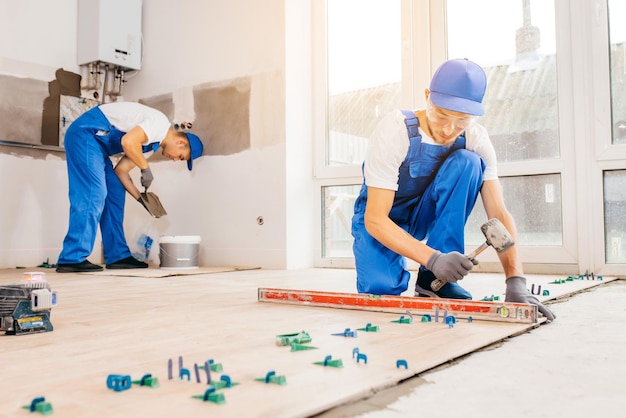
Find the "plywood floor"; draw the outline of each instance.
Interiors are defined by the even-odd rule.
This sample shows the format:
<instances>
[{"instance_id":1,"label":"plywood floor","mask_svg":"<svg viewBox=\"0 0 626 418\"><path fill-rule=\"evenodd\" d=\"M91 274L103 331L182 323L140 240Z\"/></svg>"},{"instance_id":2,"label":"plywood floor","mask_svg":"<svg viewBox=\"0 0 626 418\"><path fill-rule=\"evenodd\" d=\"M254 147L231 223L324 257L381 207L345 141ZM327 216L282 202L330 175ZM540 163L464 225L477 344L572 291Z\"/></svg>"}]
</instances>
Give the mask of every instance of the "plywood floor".
<instances>
[{"instance_id":1,"label":"plywood floor","mask_svg":"<svg viewBox=\"0 0 626 418\"><path fill-rule=\"evenodd\" d=\"M452 328L440 323L397 324L398 314L261 303L257 302L257 288L266 287L354 292L354 274L352 270L315 269L300 271L251 270L164 277L130 277L99 275L60 274L42 269L52 287L59 295L58 305L52 311L53 332L21 336L0 336L0 351L2 355L2 389L0 393L0 417L19 417L29 415L21 407L42 396L53 405L55 416L64 417L173 417L201 416L226 417L307 417L357 399L492 343L528 330L531 325L477 321L460 321ZM227 374L238 385L222 391L227 403L220 405L191 398L204 393L207 384L195 382L194 363L201 364L210 359L223 365L223 373L213 373L213 380ZM528 276L528 286L534 283L550 290L550 299L609 281L578 280L558 285L548 285L559 276ZM463 283L477 299L505 291L502 276L476 273ZM129 375L134 381L149 372L160 380L160 388L134 386L129 390L118 393L107 388L107 377L112 374ZM304 331L311 335L313 350L292 352L275 344L276 335ZM368 323L381 327L379 332L360 332L356 338L333 336L347 328L362 328ZM0 284L20 282L24 270L0 270ZM269 370L286 377L287 385L266 384L255 380L266 376ZM343 361L343 368L324 367L314 364L329 355ZM192 381L178 379L178 356L183 356L184 367L191 370ZM353 359L354 347L367 356L367 364ZM170 358L174 363L174 379L168 380L167 363ZM398 359L406 360L408 368L396 368Z\"/></svg>"}]
</instances>

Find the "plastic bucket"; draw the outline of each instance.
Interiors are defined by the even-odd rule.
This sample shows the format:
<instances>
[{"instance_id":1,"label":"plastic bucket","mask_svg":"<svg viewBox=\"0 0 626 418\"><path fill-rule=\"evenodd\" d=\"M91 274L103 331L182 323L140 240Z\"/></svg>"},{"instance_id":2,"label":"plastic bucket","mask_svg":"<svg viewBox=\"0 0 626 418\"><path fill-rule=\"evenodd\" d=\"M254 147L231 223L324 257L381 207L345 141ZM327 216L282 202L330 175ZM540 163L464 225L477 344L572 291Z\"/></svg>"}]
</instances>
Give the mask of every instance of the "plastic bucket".
<instances>
[{"instance_id":1,"label":"plastic bucket","mask_svg":"<svg viewBox=\"0 0 626 418\"><path fill-rule=\"evenodd\" d=\"M198 263L199 245L201 240L201 236L161 236L159 240L160 256L160 268L167 269L193 269L198 268Z\"/></svg>"}]
</instances>

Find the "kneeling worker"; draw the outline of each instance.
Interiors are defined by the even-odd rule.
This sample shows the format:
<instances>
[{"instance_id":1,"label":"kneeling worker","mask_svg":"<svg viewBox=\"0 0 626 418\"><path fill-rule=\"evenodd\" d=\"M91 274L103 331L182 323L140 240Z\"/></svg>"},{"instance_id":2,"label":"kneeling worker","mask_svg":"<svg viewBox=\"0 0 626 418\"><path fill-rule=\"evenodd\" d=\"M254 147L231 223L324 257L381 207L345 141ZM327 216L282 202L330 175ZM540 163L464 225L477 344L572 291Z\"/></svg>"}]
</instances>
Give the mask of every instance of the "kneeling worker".
<instances>
[{"instance_id":1,"label":"kneeling worker","mask_svg":"<svg viewBox=\"0 0 626 418\"><path fill-rule=\"evenodd\" d=\"M435 72L429 88L425 90L426 108L415 111L395 111L381 120L370 139L364 165L364 182L356 202L352 226L357 277L357 290L361 293L399 295L407 289L410 277L405 258L412 259L421 265L417 275L415 295L457 299L472 299L471 294L457 283L467 275L474 265L464 254L464 227L479 194L488 218L498 218L515 239L516 230L513 218L505 206L500 182L497 175L496 154L486 130L474 119L484 113L482 102L487 86L486 74L480 66L466 59L455 59L444 62ZM555 315L527 290L517 246L498 255L506 276L506 302L533 303L548 320L553 320ZM446 284L434 290L430 284L436 279L445 280Z\"/></svg>"}]
</instances>

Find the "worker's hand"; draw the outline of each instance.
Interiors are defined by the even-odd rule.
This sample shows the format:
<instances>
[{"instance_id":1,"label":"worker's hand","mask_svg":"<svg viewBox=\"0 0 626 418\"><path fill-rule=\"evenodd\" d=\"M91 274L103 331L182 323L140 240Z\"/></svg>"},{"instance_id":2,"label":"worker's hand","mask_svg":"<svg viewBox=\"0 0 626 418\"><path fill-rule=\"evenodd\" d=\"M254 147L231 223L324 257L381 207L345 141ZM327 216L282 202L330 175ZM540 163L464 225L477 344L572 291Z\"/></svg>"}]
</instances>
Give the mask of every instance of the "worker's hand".
<instances>
[{"instance_id":1,"label":"worker's hand","mask_svg":"<svg viewBox=\"0 0 626 418\"><path fill-rule=\"evenodd\" d=\"M538 311L546 317L549 322L553 321L556 317L551 310L544 306L536 297L531 294L526 287L526 278L519 276L513 276L506 279L506 289L505 302L526 303L537 305Z\"/></svg>"},{"instance_id":2,"label":"worker's hand","mask_svg":"<svg viewBox=\"0 0 626 418\"><path fill-rule=\"evenodd\" d=\"M143 187L147 190L150 186L154 178L152 173L150 167L145 168L147 169L141 169L141 183Z\"/></svg>"},{"instance_id":3,"label":"worker's hand","mask_svg":"<svg viewBox=\"0 0 626 418\"><path fill-rule=\"evenodd\" d=\"M430 258L427 263L426 267L439 279L454 283L466 276L473 267L475 265L464 255L455 251L443 254L439 251L436 251Z\"/></svg>"}]
</instances>

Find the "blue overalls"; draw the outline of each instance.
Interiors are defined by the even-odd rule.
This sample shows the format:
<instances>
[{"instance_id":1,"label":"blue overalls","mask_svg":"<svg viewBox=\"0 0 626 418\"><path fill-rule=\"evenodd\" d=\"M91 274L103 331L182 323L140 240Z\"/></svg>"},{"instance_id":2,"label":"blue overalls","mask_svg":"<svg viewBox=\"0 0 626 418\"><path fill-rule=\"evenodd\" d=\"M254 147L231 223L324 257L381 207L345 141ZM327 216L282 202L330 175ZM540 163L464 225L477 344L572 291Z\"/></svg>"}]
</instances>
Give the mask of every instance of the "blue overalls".
<instances>
[{"instance_id":1,"label":"blue overalls","mask_svg":"<svg viewBox=\"0 0 626 418\"><path fill-rule=\"evenodd\" d=\"M64 141L66 153L69 187L70 210L68 231L65 237L62 250L58 260L58 264L70 264L83 262L92 253L99 223L102 237L105 263L110 264L132 255L127 244L123 228L124 207L126 190L115 173L110 156L122 153L121 139L125 132L121 132L112 125L99 108L95 107L84 113L71 124L67 130ZM143 146L143 152L159 149L159 142Z\"/></svg>"},{"instance_id":2,"label":"blue overalls","mask_svg":"<svg viewBox=\"0 0 626 418\"><path fill-rule=\"evenodd\" d=\"M475 203L482 184L485 164L478 154L465 149L465 136L459 136L454 144L446 147L422 143L418 130L419 122L413 111L403 111L410 143L407 155L399 169L398 189L395 194L393 205L389 214L390 219L412 236L421 241L427 238L427 245L444 253L452 251L464 252L464 227ZM367 187L364 181L355 204L352 222L353 248L356 266L358 292L381 295L399 295L407 289L411 274L406 270L406 258L390 250L375 239L365 230L364 217L367 199Z\"/></svg>"}]
</instances>

